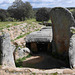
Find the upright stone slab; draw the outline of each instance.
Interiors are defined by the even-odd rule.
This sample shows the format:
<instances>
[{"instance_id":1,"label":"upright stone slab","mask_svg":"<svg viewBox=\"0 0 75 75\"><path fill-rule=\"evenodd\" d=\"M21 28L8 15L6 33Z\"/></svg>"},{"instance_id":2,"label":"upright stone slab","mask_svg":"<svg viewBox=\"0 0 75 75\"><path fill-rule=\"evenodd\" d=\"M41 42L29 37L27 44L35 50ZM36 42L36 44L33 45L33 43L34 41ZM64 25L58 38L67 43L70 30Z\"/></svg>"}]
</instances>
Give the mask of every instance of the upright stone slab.
<instances>
[{"instance_id":1,"label":"upright stone slab","mask_svg":"<svg viewBox=\"0 0 75 75\"><path fill-rule=\"evenodd\" d=\"M70 36L70 26L73 26L74 24L74 19L71 13L68 9L60 7L56 7L52 9L50 13L50 15L52 23L53 34L53 38L52 47L53 51L55 51L59 54L67 54L68 50L69 50Z\"/></svg>"},{"instance_id":2,"label":"upright stone slab","mask_svg":"<svg viewBox=\"0 0 75 75\"><path fill-rule=\"evenodd\" d=\"M4 66L15 67L14 59L13 55L14 49L13 51L13 46L11 44L10 37L8 33L5 33L7 34L2 34L4 35L0 36L0 65Z\"/></svg>"},{"instance_id":3,"label":"upright stone slab","mask_svg":"<svg viewBox=\"0 0 75 75\"><path fill-rule=\"evenodd\" d=\"M71 36L70 41L69 54L70 67L73 68L75 68L75 34Z\"/></svg>"}]
</instances>

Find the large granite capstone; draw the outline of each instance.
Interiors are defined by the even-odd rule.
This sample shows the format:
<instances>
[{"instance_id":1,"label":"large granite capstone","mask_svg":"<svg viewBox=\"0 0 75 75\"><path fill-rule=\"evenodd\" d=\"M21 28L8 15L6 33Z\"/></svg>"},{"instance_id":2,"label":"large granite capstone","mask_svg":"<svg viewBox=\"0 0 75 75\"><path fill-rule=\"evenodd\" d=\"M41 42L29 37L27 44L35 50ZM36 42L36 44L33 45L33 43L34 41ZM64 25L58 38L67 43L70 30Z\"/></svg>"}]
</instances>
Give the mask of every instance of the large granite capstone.
<instances>
[{"instance_id":1,"label":"large granite capstone","mask_svg":"<svg viewBox=\"0 0 75 75\"><path fill-rule=\"evenodd\" d=\"M52 39L52 30L51 26L48 26L43 28L39 31L37 31L30 33L31 34L27 35L26 40L26 45L29 49L30 47L30 51L31 50L34 52L38 52L40 50L41 51L50 50L50 46Z\"/></svg>"}]
</instances>

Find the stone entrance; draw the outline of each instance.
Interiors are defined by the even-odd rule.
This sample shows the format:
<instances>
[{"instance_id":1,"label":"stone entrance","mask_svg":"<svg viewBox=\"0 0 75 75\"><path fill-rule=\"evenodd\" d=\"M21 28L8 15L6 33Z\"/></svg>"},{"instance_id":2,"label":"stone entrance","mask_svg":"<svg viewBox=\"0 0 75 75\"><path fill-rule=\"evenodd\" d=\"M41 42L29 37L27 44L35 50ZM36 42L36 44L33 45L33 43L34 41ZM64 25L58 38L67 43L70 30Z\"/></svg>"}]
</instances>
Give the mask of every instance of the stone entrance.
<instances>
[{"instance_id":1,"label":"stone entrance","mask_svg":"<svg viewBox=\"0 0 75 75\"><path fill-rule=\"evenodd\" d=\"M52 30L51 26L48 26L43 28L39 31L33 32L26 37L26 47L27 45L28 49L29 47L32 52L37 52L35 53L40 52L44 52L51 51L51 47L52 35Z\"/></svg>"}]
</instances>

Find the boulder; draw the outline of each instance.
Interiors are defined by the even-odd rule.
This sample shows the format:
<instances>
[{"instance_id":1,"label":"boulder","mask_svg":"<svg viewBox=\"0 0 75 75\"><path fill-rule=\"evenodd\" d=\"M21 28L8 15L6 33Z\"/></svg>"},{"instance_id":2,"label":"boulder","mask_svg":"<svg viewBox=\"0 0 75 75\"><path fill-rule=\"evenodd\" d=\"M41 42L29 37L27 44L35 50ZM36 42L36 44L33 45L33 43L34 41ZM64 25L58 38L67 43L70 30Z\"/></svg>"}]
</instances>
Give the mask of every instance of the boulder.
<instances>
[{"instance_id":1,"label":"boulder","mask_svg":"<svg viewBox=\"0 0 75 75\"><path fill-rule=\"evenodd\" d=\"M55 7L54 9L53 7L50 13L51 20L52 22L53 36L52 47L52 51L54 52L58 52L56 53L60 55L64 55L68 54L70 39L71 34L70 31L70 27L74 25L74 19L71 13L68 9L60 7Z\"/></svg>"},{"instance_id":2,"label":"boulder","mask_svg":"<svg viewBox=\"0 0 75 75\"><path fill-rule=\"evenodd\" d=\"M16 53L15 58L16 60L20 58L26 57L28 55L33 53L29 50L30 49L26 47L24 48L18 47L16 50L15 55Z\"/></svg>"},{"instance_id":3,"label":"boulder","mask_svg":"<svg viewBox=\"0 0 75 75\"><path fill-rule=\"evenodd\" d=\"M51 42L52 40L52 28L50 27L46 27L44 28L43 28L39 31L37 31L33 32L26 36L26 42Z\"/></svg>"},{"instance_id":4,"label":"boulder","mask_svg":"<svg viewBox=\"0 0 75 75\"><path fill-rule=\"evenodd\" d=\"M6 33L0 36L0 65L5 66L11 67L15 67L14 56L13 58L14 47L11 45L10 36L8 33Z\"/></svg>"}]
</instances>

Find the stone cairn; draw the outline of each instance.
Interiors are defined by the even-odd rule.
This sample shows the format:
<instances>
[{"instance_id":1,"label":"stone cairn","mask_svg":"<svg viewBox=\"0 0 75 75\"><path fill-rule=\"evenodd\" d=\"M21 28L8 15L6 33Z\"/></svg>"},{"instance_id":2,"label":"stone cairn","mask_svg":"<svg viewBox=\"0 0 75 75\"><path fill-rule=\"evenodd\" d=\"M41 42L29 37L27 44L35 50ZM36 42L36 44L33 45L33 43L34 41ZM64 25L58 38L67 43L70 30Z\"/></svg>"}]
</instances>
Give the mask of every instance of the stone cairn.
<instances>
[{"instance_id":1,"label":"stone cairn","mask_svg":"<svg viewBox=\"0 0 75 75\"><path fill-rule=\"evenodd\" d=\"M12 45L11 44L10 37L8 33L6 33L0 36L0 65L5 66L11 67L15 67L14 59L13 54L14 50Z\"/></svg>"},{"instance_id":2,"label":"stone cairn","mask_svg":"<svg viewBox=\"0 0 75 75\"><path fill-rule=\"evenodd\" d=\"M71 13L68 9L60 7L55 7L54 9L53 7L50 13L50 15L52 23L53 36L52 47L52 51L57 53L57 54L61 55L65 56L63 55L68 55L69 52L69 57L70 65L71 67L75 67L75 49L74 51L75 47L74 44L75 46L74 34L71 33L71 29L69 29L75 25L75 23L74 19Z\"/></svg>"}]
</instances>

